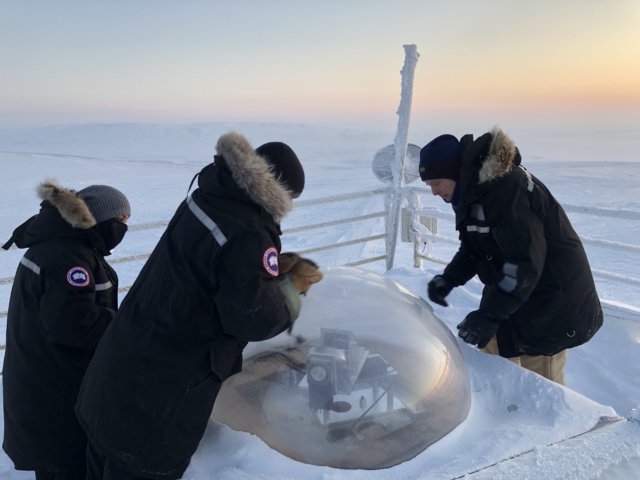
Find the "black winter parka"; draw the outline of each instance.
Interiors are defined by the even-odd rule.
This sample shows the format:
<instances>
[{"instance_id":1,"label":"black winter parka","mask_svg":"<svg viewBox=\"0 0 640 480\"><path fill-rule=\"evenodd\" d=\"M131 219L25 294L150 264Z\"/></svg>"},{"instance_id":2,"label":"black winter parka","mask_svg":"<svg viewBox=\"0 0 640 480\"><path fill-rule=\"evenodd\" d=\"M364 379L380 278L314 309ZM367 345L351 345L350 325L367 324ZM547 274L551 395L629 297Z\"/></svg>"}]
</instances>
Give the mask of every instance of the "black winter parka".
<instances>
[{"instance_id":1,"label":"black winter parka","mask_svg":"<svg viewBox=\"0 0 640 480\"><path fill-rule=\"evenodd\" d=\"M496 335L501 356L512 357L523 355L552 355L588 341L602 325L603 315L586 254L579 238L562 208L543 183L520 166L520 154L512 141L498 128L474 141L468 135L461 140L464 149L459 184L459 200L456 210L456 225L461 243L459 250L445 270L445 278L453 285L462 285L477 274L485 286L479 309L502 321Z\"/></svg>"},{"instance_id":2,"label":"black winter parka","mask_svg":"<svg viewBox=\"0 0 640 480\"><path fill-rule=\"evenodd\" d=\"M50 470L84 462L86 437L75 416L74 408L81 381L96 346L104 331L113 318L117 307L117 275L104 259L106 253L103 241L82 215L88 213L85 202L72 192L51 183L43 183L38 190L44 201L39 213L16 229L10 242L21 248L29 247L16 270L8 311L6 347L3 369L4 433L3 448L19 470ZM75 229L69 222L79 226Z\"/></svg>"},{"instance_id":3,"label":"black winter parka","mask_svg":"<svg viewBox=\"0 0 640 480\"><path fill-rule=\"evenodd\" d=\"M217 394L224 379L241 370L243 350L247 343L273 337L287 328L291 318L278 284L277 255L281 248L279 221L292 207L289 194L270 172L264 159L256 154L244 137L230 132L218 140L216 162L203 169L198 178L198 188L179 207L127 296L96 352L83 383L77 406L78 415L90 438L99 451L131 472L146 478L178 478L184 472L204 433Z\"/></svg>"}]
</instances>

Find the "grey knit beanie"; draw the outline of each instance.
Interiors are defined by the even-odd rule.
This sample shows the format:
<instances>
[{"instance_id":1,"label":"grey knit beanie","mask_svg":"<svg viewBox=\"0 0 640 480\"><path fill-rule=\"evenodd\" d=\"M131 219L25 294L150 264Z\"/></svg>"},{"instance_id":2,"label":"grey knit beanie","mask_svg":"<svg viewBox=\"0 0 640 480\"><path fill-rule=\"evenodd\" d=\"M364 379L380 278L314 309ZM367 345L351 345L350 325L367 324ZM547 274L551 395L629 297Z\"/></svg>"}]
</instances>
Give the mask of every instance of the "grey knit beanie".
<instances>
[{"instance_id":1,"label":"grey knit beanie","mask_svg":"<svg viewBox=\"0 0 640 480\"><path fill-rule=\"evenodd\" d=\"M78 196L84 200L97 223L124 215L131 216L131 210L129 202L126 196L121 192L115 188L104 185L91 185L77 192Z\"/></svg>"}]
</instances>

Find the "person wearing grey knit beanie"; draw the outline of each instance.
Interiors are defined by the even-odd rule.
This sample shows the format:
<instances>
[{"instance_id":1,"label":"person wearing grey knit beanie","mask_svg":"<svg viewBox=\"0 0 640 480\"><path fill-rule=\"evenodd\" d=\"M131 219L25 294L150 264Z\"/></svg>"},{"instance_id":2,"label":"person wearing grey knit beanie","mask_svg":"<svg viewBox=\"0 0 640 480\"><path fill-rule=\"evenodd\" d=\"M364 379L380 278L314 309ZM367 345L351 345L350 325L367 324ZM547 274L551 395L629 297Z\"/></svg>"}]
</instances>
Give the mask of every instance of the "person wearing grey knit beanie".
<instances>
[{"instance_id":1,"label":"person wearing grey knit beanie","mask_svg":"<svg viewBox=\"0 0 640 480\"><path fill-rule=\"evenodd\" d=\"M103 185L92 185L77 192L77 195L84 201L95 220L96 224L91 228L97 232L104 243L104 248L103 252L107 254L121 242L127 231L127 222L131 214L131 209L130 204L126 196L120 191L114 187Z\"/></svg>"},{"instance_id":2,"label":"person wearing grey knit beanie","mask_svg":"<svg viewBox=\"0 0 640 480\"><path fill-rule=\"evenodd\" d=\"M77 192L78 196L83 199L95 219L96 223L115 218L129 218L131 214L131 209L130 204L126 196L120 191L114 187L103 185L92 185Z\"/></svg>"},{"instance_id":3,"label":"person wearing grey knit beanie","mask_svg":"<svg viewBox=\"0 0 640 480\"><path fill-rule=\"evenodd\" d=\"M81 380L98 344L114 318L118 307L118 276L104 258L123 238L131 211L128 199L118 189L104 185L93 185L78 191L63 187L53 180L46 180L38 185L37 194L40 200L40 211L15 229L10 240L2 248L7 249L14 245L27 249L18 266L13 282L7 315L7 331L3 370L3 405L5 418L3 448L18 470L34 471L37 479L85 480L86 476L87 437L77 419L74 409Z\"/></svg>"}]
</instances>

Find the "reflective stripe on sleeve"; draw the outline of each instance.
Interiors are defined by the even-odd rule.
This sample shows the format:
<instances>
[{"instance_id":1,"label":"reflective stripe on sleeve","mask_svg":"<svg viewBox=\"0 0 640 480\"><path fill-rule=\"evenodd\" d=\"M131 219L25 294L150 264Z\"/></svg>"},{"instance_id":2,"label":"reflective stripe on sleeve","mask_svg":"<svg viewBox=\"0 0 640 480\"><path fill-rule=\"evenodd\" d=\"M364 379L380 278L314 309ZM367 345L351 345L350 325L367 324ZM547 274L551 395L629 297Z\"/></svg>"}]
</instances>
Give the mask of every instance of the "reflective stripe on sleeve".
<instances>
[{"instance_id":1,"label":"reflective stripe on sleeve","mask_svg":"<svg viewBox=\"0 0 640 480\"><path fill-rule=\"evenodd\" d=\"M509 293L513 291L516 287L517 285L517 281L514 277L504 276L502 280L499 282L498 287L505 292Z\"/></svg>"},{"instance_id":2,"label":"reflective stripe on sleeve","mask_svg":"<svg viewBox=\"0 0 640 480\"><path fill-rule=\"evenodd\" d=\"M110 281L106 281L108 282L97 284L95 286L95 290L98 291L102 291L107 290L113 287L113 285Z\"/></svg>"},{"instance_id":3,"label":"reflective stripe on sleeve","mask_svg":"<svg viewBox=\"0 0 640 480\"><path fill-rule=\"evenodd\" d=\"M535 186L534 182L533 181L531 173L523 167L521 165L520 167L527 177L528 181L527 191L532 192Z\"/></svg>"},{"instance_id":4,"label":"reflective stripe on sleeve","mask_svg":"<svg viewBox=\"0 0 640 480\"><path fill-rule=\"evenodd\" d=\"M187 203L190 210L195 216L211 233L220 246L224 245L228 239L226 237L217 224L200 208L193 199L190 194L187 198Z\"/></svg>"},{"instance_id":5,"label":"reflective stripe on sleeve","mask_svg":"<svg viewBox=\"0 0 640 480\"><path fill-rule=\"evenodd\" d=\"M40 267L32 261L26 258L27 257L22 257L20 261L21 264L38 275L40 274Z\"/></svg>"},{"instance_id":6,"label":"reflective stripe on sleeve","mask_svg":"<svg viewBox=\"0 0 640 480\"><path fill-rule=\"evenodd\" d=\"M504 275L503 279L499 282L498 287L504 291L508 293L512 292L516 288L518 283L517 280L518 265L516 264L507 262L503 266L503 271Z\"/></svg>"},{"instance_id":7,"label":"reflective stripe on sleeve","mask_svg":"<svg viewBox=\"0 0 640 480\"><path fill-rule=\"evenodd\" d=\"M467 227L467 231L469 232L488 233L490 232L490 227L488 226L482 227L475 225L468 225Z\"/></svg>"},{"instance_id":8,"label":"reflective stripe on sleeve","mask_svg":"<svg viewBox=\"0 0 640 480\"><path fill-rule=\"evenodd\" d=\"M505 275L510 276L515 278L517 277L518 265L513 263L506 262L503 266L503 271Z\"/></svg>"}]
</instances>

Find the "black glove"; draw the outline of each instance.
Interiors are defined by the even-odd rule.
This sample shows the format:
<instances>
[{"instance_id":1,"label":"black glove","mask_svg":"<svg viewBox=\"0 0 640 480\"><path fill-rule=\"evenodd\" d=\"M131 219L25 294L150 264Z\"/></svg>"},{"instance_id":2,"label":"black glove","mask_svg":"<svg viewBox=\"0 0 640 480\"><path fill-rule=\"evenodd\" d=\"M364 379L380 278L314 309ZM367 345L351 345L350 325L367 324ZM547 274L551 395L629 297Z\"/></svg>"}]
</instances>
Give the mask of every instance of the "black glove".
<instances>
[{"instance_id":1,"label":"black glove","mask_svg":"<svg viewBox=\"0 0 640 480\"><path fill-rule=\"evenodd\" d=\"M450 292L454 287L447 281L443 275L437 275L428 283L427 292L430 300L433 302L446 307L448 304L445 300L445 298Z\"/></svg>"},{"instance_id":2,"label":"black glove","mask_svg":"<svg viewBox=\"0 0 640 480\"><path fill-rule=\"evenodd\" d=\"M480 310L476 310L469 313L461 323L457 327L458 331L458 336L467 343L478 346L478 348L484 348L493 337L495 336L500 324L500 320L489 314Z\"/></svg>"}]
</instances>

